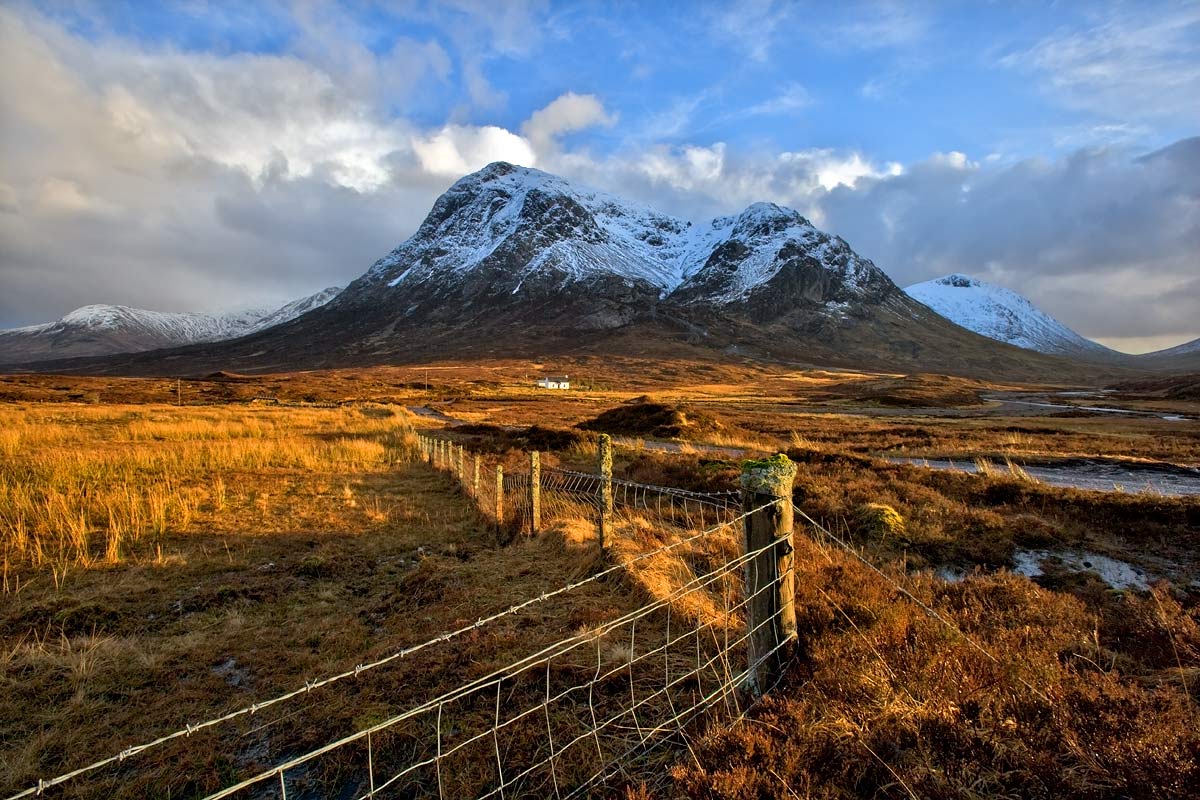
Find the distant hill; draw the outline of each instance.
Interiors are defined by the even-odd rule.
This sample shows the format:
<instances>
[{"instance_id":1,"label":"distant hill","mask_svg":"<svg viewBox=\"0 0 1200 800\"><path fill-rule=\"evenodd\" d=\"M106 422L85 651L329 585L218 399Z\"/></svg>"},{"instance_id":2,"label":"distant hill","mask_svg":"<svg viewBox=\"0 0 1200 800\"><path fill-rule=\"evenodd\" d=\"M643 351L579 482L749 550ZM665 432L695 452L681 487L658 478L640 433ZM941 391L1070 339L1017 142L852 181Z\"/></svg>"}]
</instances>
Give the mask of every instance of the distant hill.
<instances>
[{"instance_id":1,"label":"distant hill","mask_svg":"<svg viewBox=\"0 0 1200 800\"><path fill-rule=\"evenodd\" d=\"M907 294L958 325L992 339L1042 353L1109 362L1126 359L1127 355L1110 349L1082 336L1041 310L1019 293L961 274L952 274L940 278L909 286L904 290Z\"/></svg>"},{"instance_id":2,"label":"distant hill","mask_svg":"<svg viewBox=\"0 0 1200 800\"><path fill-rule=\"evenodd\" d=\"M1141 362L1158 369L1164 369L1176 372L1200 372L1200 338L1168 349L1145 354L1138 358Z\"/></svg>"},{"instance_id":3,"label":"distant hill","mask_svg":"<svg viewBox=\"0 0 1200 800\"><path fill-rule=\"evenodd\" d=\"M256 309L220 315L160 312L117 305L90 305L74 310L60 319L50 323L0 331L0 363L10 364L85 356L102 356L138 352L234 338L256 332L290 320L326 303L338 293L339 288L331 287L310 296L293 301L278 309Z\"/></svg>"}]
</instances>

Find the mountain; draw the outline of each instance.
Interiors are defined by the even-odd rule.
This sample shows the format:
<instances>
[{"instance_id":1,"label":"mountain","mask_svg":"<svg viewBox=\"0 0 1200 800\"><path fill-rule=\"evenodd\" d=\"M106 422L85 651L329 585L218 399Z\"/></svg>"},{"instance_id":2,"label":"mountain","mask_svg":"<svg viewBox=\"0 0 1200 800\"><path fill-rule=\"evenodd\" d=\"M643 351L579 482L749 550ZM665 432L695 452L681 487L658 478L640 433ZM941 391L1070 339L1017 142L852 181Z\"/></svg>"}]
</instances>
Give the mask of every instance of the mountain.
<instances>
[{"instance_id":1,"label":"mountain","mask_svg":"<svg viewBox=\"0 0 1200 800\"><path fill-rule=\"evenodd\" d=\"M958 325L987 337L1019 347L1044 353L1093 360L1118 360L1126 358L1125 354L1112 350L1082 336L1039 309L1024 297L1010 290L959 274L954 274L909 286L904 290L907 294Z\"/></svg>"},{"instance_id":2,"label":"mountain","mask_svg":"<svg viewBox=\"0 0 1200 800\"><path fill-rule=\"evenodd\" d=\"M90 305L74 310L55 322L0 331L0 363L15 363L85 356L101 356L138 352L189 344L236 338L280 324L327 303L340 291L334 287L289 303L278 309L258 309L233 312L221 315L161 312L116 305Z\"/></svg>"},{"instance_id":3,"label":"mountain","mask_svg":"<svg viewBox=\"0 0 1200 800\"><path fill-rule=\"evenodd\" d=\"M286 323L236 340L121 358L57 366L76 370L131 374L180 374L219 370L266 371L418 362L446 358L472 360L596 353L662 357L760 358L795 363L900 370L938 371L1012 377L1060 376L1080 370L1061 360L1002 344L959 327L905 294L883 272L838 237L819 230L796 211L767 203L754 203L743 212L696 224L541 171L497 162L459 180L438 199L417 231L329 302Z\"/></svg>"},{"instance_id":4,"label":"mountain","mask_svg":"<svg viewBox=\"0 0 1200 800\"><path fill-rule=\"evenodd\" d=\"M1185 372L1200 373L1200 338L1174 347L1145 354L1139 357L1139 361L1157 369L1164 369L1176 372Z\"/></svg>"}]
</instances>

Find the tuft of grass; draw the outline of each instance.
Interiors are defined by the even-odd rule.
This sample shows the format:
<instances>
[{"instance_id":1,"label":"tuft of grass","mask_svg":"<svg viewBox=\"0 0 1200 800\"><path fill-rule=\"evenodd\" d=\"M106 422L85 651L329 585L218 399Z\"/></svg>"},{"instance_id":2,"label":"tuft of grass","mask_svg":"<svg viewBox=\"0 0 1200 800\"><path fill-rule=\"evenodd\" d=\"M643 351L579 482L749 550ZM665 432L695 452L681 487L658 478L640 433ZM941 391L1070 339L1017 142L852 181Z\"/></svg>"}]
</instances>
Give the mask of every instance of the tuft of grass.
<instances>
[{"instance_id":1,"label":"tuft of grass","mask_svg":"<svg viewBox=\"0 0 1200 800\"><path fill-rule=\"evenodd\" d=\"M864 503L857 510L856 516L860 530L870 537L881 540L891 537L902 540L906 538L906 527L904 519L894 508L888 505L879 503Z\"/></svg>"}]
</instances>

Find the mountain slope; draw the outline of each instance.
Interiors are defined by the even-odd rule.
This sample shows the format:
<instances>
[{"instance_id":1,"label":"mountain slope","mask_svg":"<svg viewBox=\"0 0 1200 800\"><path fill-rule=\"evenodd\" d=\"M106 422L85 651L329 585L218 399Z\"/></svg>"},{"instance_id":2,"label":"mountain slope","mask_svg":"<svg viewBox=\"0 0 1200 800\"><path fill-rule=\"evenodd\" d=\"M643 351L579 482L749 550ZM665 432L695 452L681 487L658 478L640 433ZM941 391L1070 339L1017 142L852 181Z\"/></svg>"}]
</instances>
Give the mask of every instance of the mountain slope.
<instances>
[{"instance_id":1,"label":"mountain slope","mask_svg":"<svg viewBox=\"0 0 1200 800\"><path fill-rule=\"evenodd\" d=\"M921 370L1017 377L1060 376L1074 369L1063 361L1001 344L956 326L901 291L883 272L837 237L822 232L793 210L756 202L741 213L697 225L533 169L497 162L459 180L439 198L417 231L325 305L284 324L232 341L114 360L72 364L71 369L133 374L192 373L221 369L266 371L424 361L443 358L540 357L563 353L610 353L655 356L745 357L890 370Z\"/></svg>"},{"instance_id":2,"label":"mountain slope","mask_svg":"<svg viewBox=\"0 0 1200 800\"><path fill-rule=\"evenodd\" d=\"M1145 354L1139 357L1139 360L1157 369L1164 369L1176 372L1187 372L1200 373L1200 338L1174 347Z\"/></svg>"},{"instance_id":3,"label":"mountain slope","mask_svg":"<svg viewBox=\"0 0 1200 800\"><path fill-rule=\"evenodd\" d=\"M55 322L0 331L0 363L21 363L30 361L139 352L196 343L231 339L283 323L326 303L337 294L338 288L329 288L308 297L293 301L278 309L255 309L228 313L223 315L160 312L117 305L90 305L76 309Z\"/></svg>"},{"instance_id":4,"label":"mountain slope","mask_svg":"<svg viewBox=\"0 0 1200 800\"><path fill-rule=\"evenodd\" d=\"M959 274L951 275L909 286L904 290L907 294L958 325L987 337L1019 347L1049 354L1088 358L1119 359L1125 355L1085 338L1040 310L1024 297L1010 290Z\"/></svg>"}]
</instances>

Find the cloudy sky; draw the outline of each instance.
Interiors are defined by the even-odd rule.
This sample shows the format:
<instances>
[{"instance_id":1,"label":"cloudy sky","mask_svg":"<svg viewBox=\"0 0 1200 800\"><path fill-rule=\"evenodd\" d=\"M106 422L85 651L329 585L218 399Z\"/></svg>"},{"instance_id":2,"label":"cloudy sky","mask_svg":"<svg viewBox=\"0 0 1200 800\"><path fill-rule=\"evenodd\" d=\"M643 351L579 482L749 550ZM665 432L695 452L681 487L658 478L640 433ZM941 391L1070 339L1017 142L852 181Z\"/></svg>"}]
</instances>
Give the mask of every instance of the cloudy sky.
<instances>
[{"instance_id":1,"label":"cloudy sky","mask_svg":"<svg viewBox=\"0 0 1200 800\"><path fill-rule=\"evenodd\" d=\"M957 270L1015 289L1084 334L1133 353L1200 337L1200 138L1200 9L1200 2L866 2L603 3L482 0L321 2L0 0L0 328L45 321L86 303L118 303L162 310L214 310L278 303L355 277L414 230L437 195L458 177L498 158L553 171L698 221L765 199L794 207L875 261L901 286Z\"/></svg>"}]
</instances>

